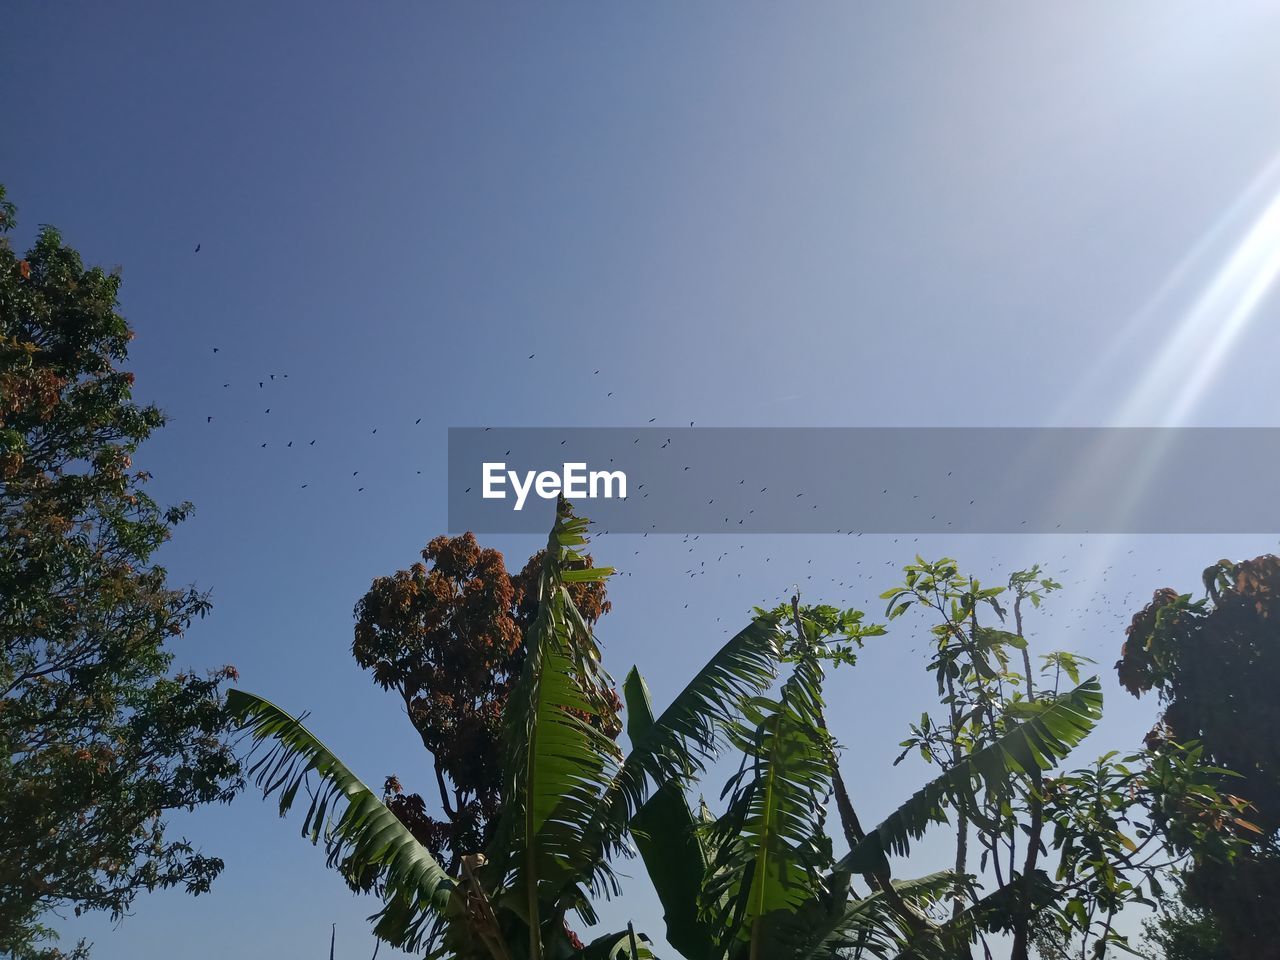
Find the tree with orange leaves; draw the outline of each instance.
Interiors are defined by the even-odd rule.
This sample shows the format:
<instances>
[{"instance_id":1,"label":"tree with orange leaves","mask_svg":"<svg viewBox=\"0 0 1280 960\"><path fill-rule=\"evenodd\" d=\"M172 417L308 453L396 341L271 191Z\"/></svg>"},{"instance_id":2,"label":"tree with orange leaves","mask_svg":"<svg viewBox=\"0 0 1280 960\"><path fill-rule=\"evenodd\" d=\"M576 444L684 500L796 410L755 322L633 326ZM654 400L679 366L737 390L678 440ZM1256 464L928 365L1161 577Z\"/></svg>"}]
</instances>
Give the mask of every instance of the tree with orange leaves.
<instances>
[{"instance_id":1,"label":"tree with orange leaves","mask_svg":"<svg viewBox=\"0 0 1280 960\"><path fill-rule=\"evenodd\" d=\"M422 551L422 561L392 575L378 578L357 605L353 655L383 689L396 692L433 763L434 791L443 817L432 816L421 792L406 793L397 777L386 777L383 800L416 837L454 874L464 855L483 849L500 806L503 763L502 725L507 699L524 663L524 635L537 613L537 584L544 553L535 554L518 575L509 576L502 553L479 545L472 533L456 537L438 536ZM603 581L570 584L570 595L578 611L591 626L611 608ZM606 731L615 738L622 730L616 720Z\"/></svg>"}]
</instances>

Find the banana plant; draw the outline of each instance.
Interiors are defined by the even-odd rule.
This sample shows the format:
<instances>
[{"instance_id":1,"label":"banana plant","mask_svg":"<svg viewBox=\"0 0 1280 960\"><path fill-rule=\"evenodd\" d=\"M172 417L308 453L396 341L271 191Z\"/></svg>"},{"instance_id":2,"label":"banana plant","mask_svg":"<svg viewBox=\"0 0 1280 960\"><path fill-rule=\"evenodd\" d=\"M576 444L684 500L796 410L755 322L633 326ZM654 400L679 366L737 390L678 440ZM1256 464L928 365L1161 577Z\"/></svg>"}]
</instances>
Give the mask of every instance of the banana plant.
<instances>
[{"instance_id":1,"label":"banana plant","mask_svg":"<svg viewBox=\"0 0 1280 960\"><path fill-rule=\"evenodd\" d=\"M1021 775L1055 766L1092 729L1101 713L1101 691L1096 679L1033 711L991 745L919 790L875 828L859 837L848 854L836 861L823 825L836 767L835 751L822 717L822 667L818 656L792 648L787 657L793 668L774 699L760 694L746 700L741 717L727 724L728 739L741 755L741 763L724 788L725 813L713 817L703 804L695 814L681 781L664 781L632 820L633 834L665 911L666 939L686 960L813 960L846 957L954 958L972 939L980 909L938 925L926 919L929 908L967 882L950 870L907 881L891 880L890 857L909 854L910 844L959 803L974 801L980 792L997 793L1018 789ZM629 730L642 732L655 721L644 680L633 670L624 686ZM862 876L872 885L866 894L854 893L854 878Z\"/></svg>"},{"instance_id":2,"label":"banana plant","mask_svg":"<svg viewBox=\"0 0 1280 960\"><path fill-rule=\"evenodd\" d=\"M600 730L614 720L610 681L591 631L569 598L566 584L603 579L611 570L585 567L586 522L561 500L538 583L536 619L526 634L527 657L507 707L504 806L487 848L463 857L460 875L451 876L369 788L295 716L263 698L236 689L228 701L255 747L249 774L266 797L276 797L281 817L288 814L302 794L308 799L301 832L314 844L325 843L330 866L365 879L384 901L374 918L377 936L404 949L474 960L631 960L652 955L647 937L630 929L610 933L582 946L565 922L571 912L588 925L596 924L593 897L618 891L610 863L628 849L631 823L660 785L669 797L693 780L724 743L724 732L746 703L774 684L783 638L776 622L761 616L727 642L696 675L662 715L633 731L628 755Z\"/></svg>"}]
</instances>

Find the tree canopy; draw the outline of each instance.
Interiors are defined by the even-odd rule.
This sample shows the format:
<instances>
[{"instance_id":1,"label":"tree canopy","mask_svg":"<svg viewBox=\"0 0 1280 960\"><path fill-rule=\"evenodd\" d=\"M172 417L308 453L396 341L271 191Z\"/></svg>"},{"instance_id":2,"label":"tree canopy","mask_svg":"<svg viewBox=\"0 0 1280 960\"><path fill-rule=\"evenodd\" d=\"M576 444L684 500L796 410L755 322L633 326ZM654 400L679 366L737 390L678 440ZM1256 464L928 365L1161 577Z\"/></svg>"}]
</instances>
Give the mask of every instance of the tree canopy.
<instances>
[{"instance_id":1,"label":"tree canopy","mask_svg":"<svg viewBox=\"0 0 1280 960\"><path fill-rule=\"evenodd\" d=\"M44 227L24 257L0 241L0 649L0 952L22 957L59 955L41 918L51 908L125 913L139 891L176 885L196 894L207 890L223 863L166 833L165 812L230 799L239 784L238 765L225 740L228 724L219 686L235 674L230 666L205 674L172 671L172 642L208 610L208 598L193 588L174 588L153 556L191 509L188 503L164 509L144 492L148 475L132 465L137 448L166 421L159 409L132 401L133 374L124 369L132 332L116 308L120 277L85 265L52 227ZM13 229L14 211L0 187L0 231Z\"/></svg>"},{"instance_id":2,"label":"tree canopy","mask_svg":"<svg viewBox=\"0 0 1280 960\"><path fill-rule=\"evenodd\" d=\"M1156 751L1194 743L1208 762L1227 771L1223 786L1248 806L1233 820L1248 847L1229 862L1202 856L1185 875L1185 895L1194 913L1205 912L1220 926L1223 941L1234 957L1280 955L1280 925L1274 909L1280 898L1280 746L1276 736L1280 724L1280 557L1266 555L1237 563L1222 560L1204 571L1205 596L1198 600L1168 588L1156 592L1151 603L1134 615L1117 669L1122 684L1135 695L1155 691L1163 707L1160 722L1147 739ZM1177 792L1167 791L1159 799L1166 834L1174 843L1198 834L1204 823L1184 813Z\"/></svg>"}]
</instances>

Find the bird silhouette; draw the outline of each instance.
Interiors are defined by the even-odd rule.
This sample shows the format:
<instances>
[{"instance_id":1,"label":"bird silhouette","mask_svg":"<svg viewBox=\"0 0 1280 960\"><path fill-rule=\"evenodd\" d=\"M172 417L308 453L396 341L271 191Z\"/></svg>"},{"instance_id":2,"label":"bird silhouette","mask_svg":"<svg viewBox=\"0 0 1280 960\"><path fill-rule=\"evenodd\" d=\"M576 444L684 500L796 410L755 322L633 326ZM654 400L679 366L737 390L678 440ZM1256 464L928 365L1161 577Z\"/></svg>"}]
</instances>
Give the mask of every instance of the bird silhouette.
<instances>
[{"instance_id":1,"label":"bird silhouette","mask_svg":"<svg viewBox=\"0 0 1280 960\"><path fill-rule=\"evenodd\" d=\"M197 253L200 252L201 246L199 242L195 247L193 252Z\"/></svg>"}]
</instances>

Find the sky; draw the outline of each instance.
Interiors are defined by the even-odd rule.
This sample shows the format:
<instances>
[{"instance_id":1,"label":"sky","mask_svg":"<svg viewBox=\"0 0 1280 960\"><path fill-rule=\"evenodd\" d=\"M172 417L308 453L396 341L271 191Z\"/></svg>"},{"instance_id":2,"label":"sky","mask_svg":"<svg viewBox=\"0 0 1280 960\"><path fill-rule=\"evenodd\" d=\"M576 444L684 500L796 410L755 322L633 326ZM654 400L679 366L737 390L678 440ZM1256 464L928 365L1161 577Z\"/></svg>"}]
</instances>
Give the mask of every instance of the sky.
<instances>
[{"instance_id":1,"label":"sky","mask_svg":"<svg viewBox=\"0 0 1280 960\"><path fill-rule=\"evenodd\" d=\"M1280 118L1280 8L1266 0L1047 4L814 3L759 3L9 4L0 33L0 77L7 107L0 137L0 178L19 207L19 248L42 222L57 225L90 262L123 268L122 310L134 326L138 397L162 405L172 422L139 454L159 499L197 504L162 557L175 581L210 589L215 609L176 648L183 666L237 665L242 686L295 711L371 785L395 772L409 789L427 788L430 765L400 709L351 659L352 607L374 577L411 565L429 538L446 531L445 442L449 426L713 425L718 426L1279 426ZM991 583L1037 560L1066 585L1031 626L1035 651L1068 647L1097 659L1108 702L1106 719L1076 757L1138 746L1157 709L1122 692L1112 672L1128 618L1162 585L1194 591L1207 564L1274 550L1277 536L599 537L595 557L620 568L599 634L615 676L637 663L661 705L731 632L799 585L805 598L884 613L877 596L915 554L950 556ZM210 895L146 895L120 925L99 916L58 921L65 938L89 937L101 958L298 955L325 949L335 923L338 958L369 957L371 900L355 898L274 808L248 793L229 806L173 817L172 827L227 864ZM830 721L862 819L875 821L928 777L920 762L889 766L910 721L931 703L921 621L905 617L830 680ZM602 914L660 936L661 911L632 863L625 896ZM517 568L541 543L532 535L488 538ZM1226 477L1205 498L1236 497L1243 478ZM925 844L921 871L944 852Z\"/></svg>"}]
</instances>

